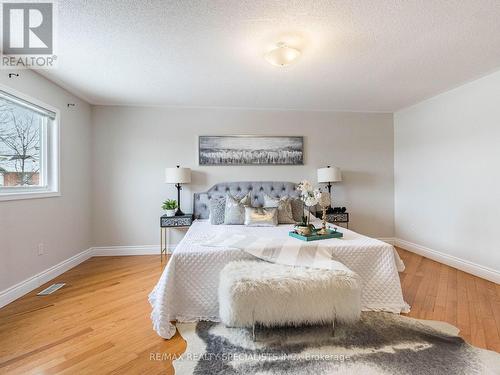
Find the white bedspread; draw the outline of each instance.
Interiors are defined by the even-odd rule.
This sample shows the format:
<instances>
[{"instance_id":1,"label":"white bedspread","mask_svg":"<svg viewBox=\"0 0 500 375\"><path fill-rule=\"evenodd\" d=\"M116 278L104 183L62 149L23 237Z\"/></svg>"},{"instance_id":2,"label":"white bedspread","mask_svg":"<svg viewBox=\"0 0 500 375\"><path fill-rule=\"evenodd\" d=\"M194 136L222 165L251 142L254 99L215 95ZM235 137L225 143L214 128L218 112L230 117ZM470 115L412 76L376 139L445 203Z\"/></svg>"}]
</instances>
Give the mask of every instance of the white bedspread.
<instances>
[{"instance_id":1,"label":"white bedspread","mask_svg":"<svg viewBox=\"0 0 500 375\"><path fill-rule=\"evenodd\" d=\"M181 322L204 320L219 321L217 295L219 272L229 261L255 259L255 257L239 249L220 247L205 247L201 244L223 232L237 234L253 235L263 237L279 237L286 238L293 225L280 225L276 227L254 227L221 225L217 226L211 225L205 220L196 220L176 249L156 286L149 296L153 310L151 316L155 331L163 338L171 338L175 333L175 328L169 321L176 320ZM323 240L322 244L331 246L332 256L350 269L358 274L362 282L362 310L386 311L397 313L409 311L409 307L403 300L398 271L404 270L404 266L393 246L340 227L344 235L344 239L335 239Z\"/></svg>"}]
</instances>

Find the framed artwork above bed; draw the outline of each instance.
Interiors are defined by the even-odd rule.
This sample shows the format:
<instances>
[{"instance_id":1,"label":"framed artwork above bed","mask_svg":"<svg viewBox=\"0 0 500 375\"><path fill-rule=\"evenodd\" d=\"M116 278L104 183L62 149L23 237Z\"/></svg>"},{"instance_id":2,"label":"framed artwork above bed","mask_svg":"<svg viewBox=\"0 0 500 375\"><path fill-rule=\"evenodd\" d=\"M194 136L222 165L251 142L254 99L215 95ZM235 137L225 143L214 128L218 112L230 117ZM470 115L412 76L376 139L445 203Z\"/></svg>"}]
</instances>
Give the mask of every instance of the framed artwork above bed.
<instances>
[{"instance_id":1,"label":"framed artwork above bed","mask_svg":"<svg viewBox=\"0 0 500 375\"><path fill-rule=\"evenodd\" d=\"M303 150L304 144L302 136L264 136L239 135L235 136L199 136L199 166L258 165L303 165Z\"/></svg>"}]
</instances>

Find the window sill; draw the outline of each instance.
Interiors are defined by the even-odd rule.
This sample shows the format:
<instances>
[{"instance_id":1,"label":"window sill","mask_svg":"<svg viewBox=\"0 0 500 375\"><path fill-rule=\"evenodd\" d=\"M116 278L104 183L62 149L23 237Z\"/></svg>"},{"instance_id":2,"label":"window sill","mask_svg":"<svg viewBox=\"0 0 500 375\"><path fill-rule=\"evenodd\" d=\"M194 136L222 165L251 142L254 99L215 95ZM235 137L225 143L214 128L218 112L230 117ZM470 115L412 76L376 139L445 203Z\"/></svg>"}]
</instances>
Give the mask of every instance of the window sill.
<instances>
[{"instance_id":1,"label":"window sill","mask_svg":"<svg viewBox=\"0 0 500 375\"><path fill-rule=\"evenodd\" d=\"M0 201L24 200L25 199L35 199L55 197L60 197L62 194L58 191L50 191L44 190L42 191L37 191L15 192L0 192Z\"/></svg>"}]
</instances>

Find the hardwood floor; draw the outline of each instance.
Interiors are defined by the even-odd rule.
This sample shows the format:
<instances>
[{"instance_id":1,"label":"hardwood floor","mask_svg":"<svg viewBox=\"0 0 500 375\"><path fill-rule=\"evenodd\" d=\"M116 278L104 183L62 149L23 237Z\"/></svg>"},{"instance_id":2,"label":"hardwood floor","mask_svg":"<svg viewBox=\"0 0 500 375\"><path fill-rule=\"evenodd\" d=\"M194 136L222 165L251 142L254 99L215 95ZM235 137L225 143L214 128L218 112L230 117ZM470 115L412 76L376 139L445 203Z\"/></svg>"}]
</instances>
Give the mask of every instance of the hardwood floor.
<instances>
[{"instance_id":1,"label":"hardwood floor","mask_svg":"<svg viewBox=\"0 0 500 375\"><path fill-rule=\"evenodd\" d=\"M411 310L408 316L418 318L445 321L454 325L460 329L460 335L468 342L476 346L500 352L500 285L488 281L401 249L397 249L406 266L406 270L400 275L405 301L410 304Z\"/></svg>"},{"instance_id":2,"label":"hardwood floor","mask_svg":"<svg viewBox=\"0 0 500 375\"><path fill-rule=\"evenodd\" d=\"M47 285L0 309L0 373L25 374L140 374L173 373L171 363L163 353L182 353L186 343L177 335L171 340L162 340L152 330L147 296L160 276L162 269L158 256L130 256L126 257L98 257L92 258L54 280L68 283L60 290L51 296L41 297L34 295ZM405 299L412 306L411 317L448 321L460 328L462 337L474 345L500 352L500 285L489 282L417 255L398 249L407 267L401 278Z\"/></svg>"}]
</instances>

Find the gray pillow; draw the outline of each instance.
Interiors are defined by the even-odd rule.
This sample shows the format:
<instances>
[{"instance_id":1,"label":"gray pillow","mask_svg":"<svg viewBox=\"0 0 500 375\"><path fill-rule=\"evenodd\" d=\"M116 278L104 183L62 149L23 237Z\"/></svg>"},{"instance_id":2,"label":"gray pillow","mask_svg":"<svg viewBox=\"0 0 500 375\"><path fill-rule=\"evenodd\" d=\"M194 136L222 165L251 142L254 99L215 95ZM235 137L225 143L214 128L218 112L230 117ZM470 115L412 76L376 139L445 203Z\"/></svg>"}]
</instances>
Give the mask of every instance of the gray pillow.
<instances>
[{"instance_id":1,"label":"gray pillow","mask_svg":"<svg viewBox=\"0 0 500 375\"><path fill-rule=\"evenodd\" d=\"M251 198L249 192L245 197L239 198L234 197L230 194L226 194L225 205L224 224L229 225L243 225L245 217L245 206L251 206Z\"/></svg>"},{"instance_id":2,"label":"gray pillow","mask_svg":"<svg viewBox=\"0 0 500 375\"><path fill-rule=\"evenodd\" d=\"M244 224L248 226L276 226L278 223L278 208L265 208L257 207L259 208L251 207L246 206L245 208L245 215Z\"/></svg>"},{"instance_id":3,"label":"gray pillow","mask_svg":"<svg viewBox=\"0 0 500 375\"><path fill-rule=\"evenodd\" d=\"M292 215L295 222L301 222L304 210L304 205L301 199L299 198L291 198Z\"/></svg>"},{"instance_id":4,"label":"gray pillow","mask_svg":"<svg viewBox=\"0 0 500 375\"><path fill-rule=\"evenodd\" d=\"M293 216L291 202L291 198L287 196L279 198L273 198L266 194L264 194L264 207L276 207L278 212L278 224L294 224L296 221Z\"/></svg>"},{"instance_id":5,"label":"gray pillow","mask_svg":"<svg viewBox=\"0 0 500 375\"><path fill-rule=\"evenodd\" d=\"M226 200L225 197L220 197L218 198L214 198L210 199L209 204L209 208L210 212L209 219L210 224L215 225L217 225L224 224L225 212L225 204Z\"/></svg>"}]
</instances>

